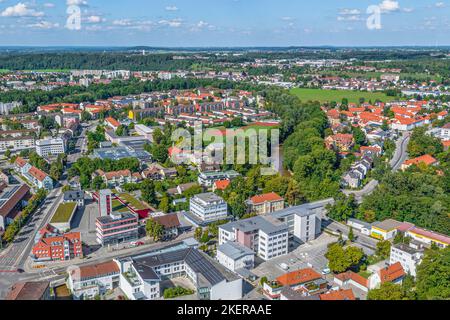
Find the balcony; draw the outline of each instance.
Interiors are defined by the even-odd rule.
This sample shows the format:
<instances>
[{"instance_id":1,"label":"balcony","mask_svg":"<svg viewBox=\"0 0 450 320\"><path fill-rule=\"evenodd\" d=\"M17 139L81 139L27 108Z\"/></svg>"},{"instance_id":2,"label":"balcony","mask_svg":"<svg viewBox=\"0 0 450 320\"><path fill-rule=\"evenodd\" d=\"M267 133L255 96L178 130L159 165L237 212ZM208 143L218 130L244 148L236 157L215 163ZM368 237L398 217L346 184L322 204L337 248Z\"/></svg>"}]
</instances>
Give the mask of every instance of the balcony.
<instances>
[{"instance_id":1,"label":"balcony","mask_svg":"<svg viewBox=\"0 0 450 320\"><path fill-rule=\"evenodd\" d=\"M137 287L142 285L142 283L136 274L132 271L128 271L123 273L124 278L127 280L132 287Z\"/></svg>"}]
</instances>

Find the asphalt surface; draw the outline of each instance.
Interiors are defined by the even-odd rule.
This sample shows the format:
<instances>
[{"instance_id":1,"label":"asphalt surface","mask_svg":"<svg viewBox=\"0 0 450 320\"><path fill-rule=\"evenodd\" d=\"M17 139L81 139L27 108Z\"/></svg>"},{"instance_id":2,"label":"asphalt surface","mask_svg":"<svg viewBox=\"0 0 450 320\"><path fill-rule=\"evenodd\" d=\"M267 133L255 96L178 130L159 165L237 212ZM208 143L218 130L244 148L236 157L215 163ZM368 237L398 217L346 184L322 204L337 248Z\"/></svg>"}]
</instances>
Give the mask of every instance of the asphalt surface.
<instances>
[{"instance_id":1,"label":"asphalt surface","mask_svg":"<svg viewBox=\"0 0 450 320\"><path fill-rule=\"evenodd\" d=\"M407 147L410 139L410 133L408 132L403 134L402 138L399 139L396 144L396 149L392 159L390 162L391 167L393 171L398 171L401 167L401 166L408 157L407 151ZM362 190L355 190L357 191L349 190L343 190L343 193L348 196L353 194L357 202L361 203L364 197L372 193L380 183L376 180L372 180L367 184L366 184Z\"/></svg>"}]
</instances>

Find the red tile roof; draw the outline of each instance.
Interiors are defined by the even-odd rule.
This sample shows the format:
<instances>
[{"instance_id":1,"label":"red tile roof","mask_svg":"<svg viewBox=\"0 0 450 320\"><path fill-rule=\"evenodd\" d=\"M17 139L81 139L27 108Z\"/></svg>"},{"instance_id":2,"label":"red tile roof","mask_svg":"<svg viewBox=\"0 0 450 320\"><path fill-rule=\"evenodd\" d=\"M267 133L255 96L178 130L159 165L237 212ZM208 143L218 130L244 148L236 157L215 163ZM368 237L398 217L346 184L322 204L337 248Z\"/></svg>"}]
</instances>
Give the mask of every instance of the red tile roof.
<instances>
[{"instance_id":1,"label":"red tile roof","mask_svg":"<svg viewBox=\"0 0 450 320\"><path fill-rule=\"evenodd\" d=\"M28 172L28 173L32 175L33 177L42 182L48 175L46 173L39 169L33 166L33 168L32 166Z\"/></svg>"},{"instance_id":2,"label":"red tile roof","mask_svg":"<svg viewBox=\"0 0 450 320\"><path fill-rule=\"evenodd\" d=\"M365 278L360 275L355 273L351 271L347 271L347 272L336 275L335 277L343 282L350 280L351 280L365 287L368 287L369 284L368 279Z\"/></svg>"},{"instance_id":3,"label":"red tile roof","mask_svg":"<svg viewBox=\"0 0 450 320\"><path fill-rule=\"evenodd\" d=\"M26 162L23 158L20 157L17 157L15 161L15 164L20 167L21 167L21 168L27 164L27 160Z\"/></svg>"},{"instance_id":4,"label":"red tile roof","mask_svg":"<svg viewBox=\"0 0 450 320\"><path fill-rule=\"evenodd\" d=\"M220 180L215 182L215 188L219 190L225 190L230 184L231 183L230 180Z\"/></svg>"},{"instance_id":5,"label":"red tile roof","mask_svg":"<svg viewBox=\"0 0 450 320\"><path fill-rule=\"evenodd\" d=\"M381 269L379 272L381 283L394 281L404 276L405 276L405 272L400 262L398 262L388 267Z\"/></svg>"},{"instance_id":6,"label":"red tile roof","mask_svg":"<svg viewBox=\"0 0 450 320\"><path fill-rule=\"evenodd\" d=\"M100 277L112 274L119 274L120 270L118 266L113 260L107 262L98 264L85 266L81 266L79 269L80 273L79 275L81 280L91 278ZM70 273L74 276L76 276L76 269L75 269Z\"/></svg>"},{"instance_id":7,"label":"red tile roof","mask_svg":"<svg viewBox=\"0 0 450 320\"><path fill-rule=\"evenodd\" d=\"M311 268L305 268L307 269L303 269L288 273L281 276L276 279L281 285L286 286L293 286L322 278L322 276L317 272Z\"/></svg>"},{"instance_id":8,"label":"red tile roof","mask_svg":"<svg viewBox=\"0 0 450 320\"><path fill-rule=\"evenodd\" d=\"M13 285L5 300L27 300L25 301L41 300L45 294L45 293L49 288L50 283L47 281L41 281L37 282L21 282Z\"/></svg>"},{"instance_id":9,"label":"red tile roof","mask_svg":"<svg viewBox=\"0 0 450 320\"><path fill-rule=\"evenodd\" d=\"M437 163L438 162L435 158L430 155L427 154L413 159L407 160L403 163L406 165L417 165L421 163L425 163L427 165L432 165Z\"/></svg>"},{"instance_id":10,"label":"red tile roof","mask_svg":"<svg viewBox=\"0 0 450 320\"><path fill-rule=\"evenodd\" d=\"M255 196L249 199L254 204L260 204L266 202L281 201L285 200L282 197L277 194L273 192L271 193L269 193Z\"/></svg>"},{"instance_id":11,"label":"red tile roof","mask_svg":"<svg viewBox=\"0 0 450 320\"><path fill-rule=\"evenodd\" d=\"M344 290L332 291L324 294L320 294L319 296L320 300L356 300L356 299L352 290L353 289L346 289L348 290Z\"/></svg>"},{"instance_id":12,"label":"red tile roof","mask_svg":"<svg viewBox=\"0 0 450 320\"><path fill-rule=\"evenodd\" d=\"M106 118L106 121L110 123L111 125L115 127L119 127L120 125L120 123L115 119L111 117L107 117L109 118Z\"/></svg>"}]
</instances>

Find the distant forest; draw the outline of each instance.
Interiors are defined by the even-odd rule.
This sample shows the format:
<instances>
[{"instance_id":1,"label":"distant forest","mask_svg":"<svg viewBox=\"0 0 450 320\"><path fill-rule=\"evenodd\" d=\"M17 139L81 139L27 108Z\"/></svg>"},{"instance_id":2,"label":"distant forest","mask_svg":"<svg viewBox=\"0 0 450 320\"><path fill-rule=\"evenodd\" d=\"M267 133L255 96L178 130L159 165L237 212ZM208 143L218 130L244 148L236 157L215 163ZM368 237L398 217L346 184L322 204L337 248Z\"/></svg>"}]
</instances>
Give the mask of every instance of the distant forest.
<instances>
[{"instance_id":1,"label":"distant forest","mask_svg":"<svg viewBox=\"0 0 450 320\"><path fill-rule=\"evenodd\" d=\"M38 50L31 52L27 50L14 50L8 51L0 50L0 69L17 70L74 69L104 69L108 70L121 69L136 71L150 70L154 71L163 70L173 71L182 69L186 70L201 66L209 66L214 68L215 63L242 63L264 58L269 59L291 59L295 58L308 59L355 59L360 61L381 60L431 60L438 61L445 57L450 51L446 49L422 49L388 48L383 49L369 48L362 49L350 48L309 48L261 49L249 49L241 51L232 50L216 51L168 52L162 53L149 51L143 56L137 48L126 51L63 51L52 51ZM183 57L185 59L174 59L174 56ZM200 56L208 59L199 59Z\"/></svg>"}]
</instances>

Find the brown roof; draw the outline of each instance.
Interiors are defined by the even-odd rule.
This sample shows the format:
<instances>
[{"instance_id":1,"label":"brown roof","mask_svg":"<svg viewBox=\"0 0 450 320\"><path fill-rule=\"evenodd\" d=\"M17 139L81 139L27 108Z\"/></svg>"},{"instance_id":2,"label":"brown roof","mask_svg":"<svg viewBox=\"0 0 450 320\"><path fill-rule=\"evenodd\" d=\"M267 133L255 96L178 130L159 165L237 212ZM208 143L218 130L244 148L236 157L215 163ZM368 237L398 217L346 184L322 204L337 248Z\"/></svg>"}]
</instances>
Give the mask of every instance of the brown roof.
<instances>
[{"instance_id":1,"label":"brown roof","mask_svg":"<svg viewBox=\"0 0 450 320\"><path fill-rule=\"evenodd\" d=\"M12 286L5 300L41 300L45 294L49 287L50 282L46 281L41 281L37 282L21 282L16 284Z\"/></svg>"},{"instance_id":2,"label":"brown roof","mask_svg":"<svg viewBox=\"0 0 450 320\"><path fill-rule=\"evenodd\" d=\"M266 202L281 201L285 200L282 197L277 194L273 192L268 194L258 195L253 197L249 200L254 204L260 204Z\"/></svg>"},{"instance_id":3,"label":"brown roof","mask_svg":"<svg viewBox=\"0 0 450 320\"><path fill-rule=\"evenodd\" d=\"M154 221L156 221L165 227L165 229L168 229L181 226L180 225L180 224L177 214L167 214L169 215L158 216L153 218Z\"/></svg>"},{"instance_id":4,"label":"brown roof","mask_svg":"<svg viewBox=\"0 0 450 320\"><path fill-rule=\"evenodd\" d=\"M15 164L20 167L22 167L26 165L27 164L27 160L26 162L23 158L20 157L17 157L15 161Z\"/></svg>"},{"instance_id":5,"label":"brown roof","mask_svg":"<svg viewBox=\"0 0 450 320\"><path fill-rule=\"evenodd\" d=\"M127 169L125 170L115 171L104 173L105 176L107 180L110 180L114 178L115 177L120 177L127 176L127 177L131 176L131 171Z\"/></svg>"},{"instance_id":6,"label":"brown roof","mask_svg":"<svg viewBox=\"0 0 450 320\"><path fill-rule=\"evenodd\" d=\"M324 294L320 294L319 296L321 301L322 300L356 300L356 299L352 290L353 289L346 289L348 290L344 290L332 291Z\"/></svg>"},{"instance_id":7,"label":"brown roof","mask_svg":"<svg viewBox=\"0 0 450 320\"><path fill-rule=\"evenodd\" d=\"M404 270L400 262L398 262L388 267L381 269L379 272L381 283L394 281L404 276L405 274Z\"/></svg>"},{"instance_id":8,"label":"brown roof","mask_svg":"<svg viewBox=\"0 0 450 320\"><path fill-rule=\"evenodd\" d=\"M118 266L113 260L107 262L99 264L91 265L87 266L83 266L79 268L80 272L80 276L79 274L81 280L86 279L104 276L111 274L116 274L120 273L120 270ZM72 274L76 273L76 272L75 268L72 272Z\"/></svg>"},{"instance_id":9,"label":"brown roof","mask_svg":"<svg viewBox=\"0 0 450 320\"><path fill-rule=\"evenodd\" d=\"M350 280L352 280L357 283L365 287L368 287L368 279L365 278L360 275L355 273L351 271L349 271L337 275L334 277L344 282Z\"/></svg>"},{"instance_id":10,"label":"brown roof","mask_svg":"<svg viewBox=\"0 0 450 320\"><path fill-rule=\"evenodd\" d=\"M322 276L314 270L311 268L306 268L282 275L276 279L278 282L284 286L293 286L299 284L322 278Z\"/></svg>"},{"instance_id":11,"label":"brown roof","mask_svg":"<svg viewBox=\"0 0 450 320\"><path fill-rule=\"evenodd\" d=\"M33 166L33 168L32 166L28 172L28 173L32 175L33 177L42 182L48 175L46 173L39 169Z\"/></svg>"},{"instance_id":12,"label":"brown roof","mask_svg":"<svg viewBox=\"0 0 450 320\"><path fill-rule=\"evenodd\" d=\"M0 207L0 215L4 217L8 216L11 212L22 199L29 193L30 189L27 185L24 184Z\"/></svg>"}]
</instances>

